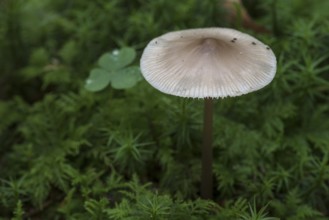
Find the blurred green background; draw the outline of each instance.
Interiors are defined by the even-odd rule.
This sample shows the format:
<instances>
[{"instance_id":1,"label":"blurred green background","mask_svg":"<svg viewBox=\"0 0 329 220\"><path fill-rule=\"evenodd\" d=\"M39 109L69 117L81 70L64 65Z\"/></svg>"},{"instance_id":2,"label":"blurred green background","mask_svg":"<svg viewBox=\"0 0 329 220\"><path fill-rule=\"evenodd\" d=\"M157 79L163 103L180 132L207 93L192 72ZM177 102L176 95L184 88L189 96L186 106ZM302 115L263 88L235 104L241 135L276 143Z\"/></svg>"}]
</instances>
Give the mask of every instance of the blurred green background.
<instances>
[{"instance_id":1,"label":"blurred green background","mask_svg":"<svg viewBox=\"0 0 329 220\"><path fill-rule=\"evenodd\" d=\"M261 32L244 26L239 5L234 4L235 19L230 16L232 12L219 0L55 0L0 0L0 219L130 219L134 220L237 219L269 220L274 219L301 220L316 220L329 219L329 6L328 0L244 0L243 4L254 22L266 30ZM215 101L214 156L215 193L213 202L199 199L200 169L200 153L202 122L202 100L184 99L163 94L157 91L141 78L134 75L134 80L127 84L126 78L120 77L99 92L90 92L84 86L92 68L97 68L99 59L106 54L120 48L132 48L137 57L129 63L131 68L138 68L140 55L147 43L155 37L170 31L196 27L231 27L250 34L271 46L278 59L278 68L276 76L271 84L262 90L236 98L219 99Z\"/></svg>"}]
</instances>

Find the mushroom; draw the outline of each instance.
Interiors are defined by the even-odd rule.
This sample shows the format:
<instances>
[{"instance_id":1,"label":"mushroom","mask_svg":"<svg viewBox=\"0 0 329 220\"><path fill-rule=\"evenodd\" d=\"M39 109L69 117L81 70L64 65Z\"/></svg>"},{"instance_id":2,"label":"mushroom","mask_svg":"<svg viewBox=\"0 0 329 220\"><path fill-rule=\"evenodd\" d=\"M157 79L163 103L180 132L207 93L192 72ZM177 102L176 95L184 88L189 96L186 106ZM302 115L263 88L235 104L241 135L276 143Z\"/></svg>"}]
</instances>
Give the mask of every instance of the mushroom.
<instances>
[{"instance_id":1,"label":"mushroom","mask_svg":"<svg viewBox=\"0 0 329 220\"><path fill-rule=\"evenodd\" d=\"M250 35L228 28L200 28L171 32L167 33L154 39L149 42L142 55L140 63L142 75L152 86L164 93L182 97L201 98L205 98L203 144L202 155L201 196L207 199L212 199L212 125L213 103L213 98L220 98L237 96L249 93L258 90L262 88L271 82L275 75L276 69L276 57L269 47Z\"/></svg>"}]
</instances>

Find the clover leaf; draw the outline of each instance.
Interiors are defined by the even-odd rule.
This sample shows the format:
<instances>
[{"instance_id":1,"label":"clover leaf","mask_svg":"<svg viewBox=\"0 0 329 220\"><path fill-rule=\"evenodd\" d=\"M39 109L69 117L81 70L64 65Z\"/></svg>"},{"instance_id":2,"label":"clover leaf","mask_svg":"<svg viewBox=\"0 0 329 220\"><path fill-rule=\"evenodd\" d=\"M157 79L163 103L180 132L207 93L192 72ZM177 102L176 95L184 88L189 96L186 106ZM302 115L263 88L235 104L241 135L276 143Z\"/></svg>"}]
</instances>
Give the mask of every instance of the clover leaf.
<instances>
[{"instance_id":1,"label":"clover leaf","mask_svg":"<svg viewBox=\"0 0 329 220\"><path fill-rule=\"evenodd\" d=\"M119 70L118 72L112 75L111 80L111 84L113 88L118 89L127 89L133 87L136 83L142 79L142 78L139 67L135 66L131 67L130 67Z\"/></svg>"},{"instance_id":2,"label":"clover leaf","mask_svg":"<svg viewBox=\"0 0 329 220\"><path fill-rule=\"evenodd\" d=\"M111 77L111 73L108 72L108 71L98 68L91 70L89 78L87 79L85 84L85 88L90 91L95 92L99 91L105 88L110 83Z\"/></svg>"},{"instance_id":3,"label":"clover leaf","mask_svg":"<svg viewBox=\"0 0 329 220\"><path fill-rule=\"evenodd\" d=\"M134 49L130 48L123 48L119 50L115 50L111 53L106 53L102 55L98 61L99 66L107 70L112 71L120 69L126 66L131 63L132 63L136 56L136 53Z\"/></svg>"},{"instance_id":4,"label":"clover leaf","mask_svg":"<svg viewBox=\"0 0 329 220\"><path fill-rule=\"evenodd\" d=\"M99 58L98 63L99 67L92 69L88 78L85 83L85 88L92 92L96 92L102 90L107 87L110 83L114 89L127 89L133 87L136 83L142 79L139 67L137 66L127 66L132 63L136 56L135 49L126 47L119 50L115 50L109 54L109 52L104 54Z\"/></svg>"}]
</instances>

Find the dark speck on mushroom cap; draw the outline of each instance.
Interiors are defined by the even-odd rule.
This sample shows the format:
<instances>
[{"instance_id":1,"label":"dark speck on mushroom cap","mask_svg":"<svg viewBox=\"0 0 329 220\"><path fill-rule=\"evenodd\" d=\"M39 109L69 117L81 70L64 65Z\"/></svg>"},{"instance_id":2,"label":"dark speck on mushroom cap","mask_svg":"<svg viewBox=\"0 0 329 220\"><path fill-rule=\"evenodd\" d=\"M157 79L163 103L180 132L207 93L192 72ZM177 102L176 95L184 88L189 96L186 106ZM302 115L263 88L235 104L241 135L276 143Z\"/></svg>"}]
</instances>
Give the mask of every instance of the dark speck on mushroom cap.
<instances>
[{"instance_id":1,"label":"dark speck on mushroom cap","mask_svg":"<svg viewBox=\"0 0 329 220\"><path fill-rule=\"evenodd\" d=\"M178 96L200 98L209 97L218 98L216 97L236 96L244 94L260 89L268 84L274 77L276 70L276 59L274 54L269 47L250 35L232 29L224 28L205 28L201 29L194 29L172 32L163 35L152 40L144 50L141 60L141 70L144 77L150 84L162 92ZM253 47L249 47L251 43Z\"/></svg>"}]
</instances>

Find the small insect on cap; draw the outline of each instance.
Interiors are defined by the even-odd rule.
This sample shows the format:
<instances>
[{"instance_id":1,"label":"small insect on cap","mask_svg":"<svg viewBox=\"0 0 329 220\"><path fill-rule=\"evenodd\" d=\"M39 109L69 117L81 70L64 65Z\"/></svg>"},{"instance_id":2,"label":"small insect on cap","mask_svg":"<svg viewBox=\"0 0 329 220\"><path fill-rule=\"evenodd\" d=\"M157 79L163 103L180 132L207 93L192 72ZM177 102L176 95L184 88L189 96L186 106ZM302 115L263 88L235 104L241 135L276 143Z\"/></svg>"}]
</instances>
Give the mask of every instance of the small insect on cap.
<instances>
[{"instance_id":1,"label":"small insect on cap","mask_svg":"<svg viewBox=\"0 0 329 220\"><path fill-rule=\"evenodd\" d=\"M150 41L143 53L140 63L143 76L152 86L161 91L168 94L184 97L203 98L214 98L232 96L237 96L261 89L273 80L276 70L276 57L269 47L253 37L247 34L232 29L224 28L200 28L167 33Z\"/></svg>"}]
</instances>

